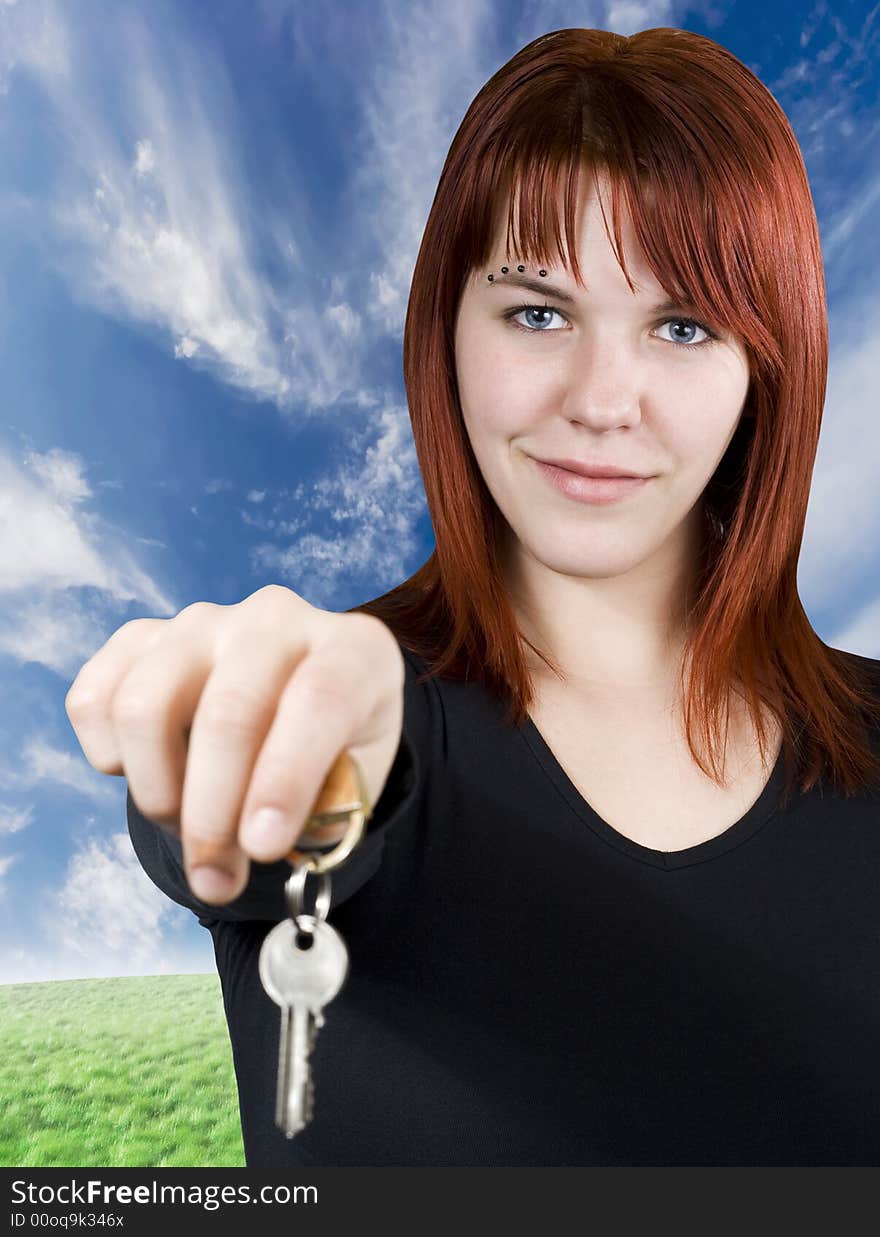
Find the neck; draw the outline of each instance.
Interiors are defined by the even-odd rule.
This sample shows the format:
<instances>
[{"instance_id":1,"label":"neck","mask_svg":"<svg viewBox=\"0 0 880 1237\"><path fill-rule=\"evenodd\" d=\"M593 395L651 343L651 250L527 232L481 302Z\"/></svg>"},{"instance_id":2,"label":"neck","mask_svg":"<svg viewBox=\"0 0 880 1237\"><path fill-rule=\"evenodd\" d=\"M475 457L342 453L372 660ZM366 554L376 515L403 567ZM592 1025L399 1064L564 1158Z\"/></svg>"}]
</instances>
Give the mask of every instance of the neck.
<instances>
[{"instance_id":1,"label":"neck","mask_svg":"<svg viewBox=\"0 0 880 1237\"><path fill-rule=\"evenodd\" d=\"M694 540L700 530L687 521L650 557L629 571L614 576L578 576L554 570L538 560L518 542L505 554L505 576L513 608L523 635L558 665L566 685L583 697L608 702L677 694L686 640L686 604L693 588ZM559 682L547 665L526 646L527 663L536 683Z\"/></svg>"}]
</instances>

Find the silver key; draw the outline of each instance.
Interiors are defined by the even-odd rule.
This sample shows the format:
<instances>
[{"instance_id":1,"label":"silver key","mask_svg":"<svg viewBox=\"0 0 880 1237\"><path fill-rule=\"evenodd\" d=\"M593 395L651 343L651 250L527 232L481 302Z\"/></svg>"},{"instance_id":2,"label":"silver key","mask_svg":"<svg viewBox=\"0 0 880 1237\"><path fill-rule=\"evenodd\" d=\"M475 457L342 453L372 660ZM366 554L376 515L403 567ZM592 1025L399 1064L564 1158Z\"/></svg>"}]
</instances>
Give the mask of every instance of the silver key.
<instances>
[{"instance_id":1,"label":"silver key","mask_svg":"<svg viewBox=\"0 0 880 1237\"><path fill-rule=\"evenodd\" d=\"M259 958L259 976L267 993L281 1008L281 1022L275 1122L289 1139L304 1128L312 1118L314 1093L310 1057L317 1030L324 1024L323 1007L338 994L348 974L348 951L340 934L325 920L303 913L296 920L289 918L277 924L264 939Z\"/></svg>"}]
</instances>

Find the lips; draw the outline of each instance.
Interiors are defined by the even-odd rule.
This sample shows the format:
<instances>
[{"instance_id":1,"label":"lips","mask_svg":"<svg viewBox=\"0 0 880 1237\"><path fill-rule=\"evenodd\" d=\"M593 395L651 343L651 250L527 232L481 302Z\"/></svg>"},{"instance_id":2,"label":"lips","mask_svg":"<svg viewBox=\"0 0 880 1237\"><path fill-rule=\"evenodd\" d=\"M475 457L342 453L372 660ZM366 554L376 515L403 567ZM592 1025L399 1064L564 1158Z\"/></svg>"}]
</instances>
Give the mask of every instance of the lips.
<instances>
[{"instance_id":1,"label":"lips","mask_svg":"<svg viewBox=\"0 0 880 1237\"><path fill-rule=\"evenodd\" d=\"M646 486L651 477L620 475L599 477L582 475L572 470L536 459L538 469L555 489L576 502L603 506L623 501Z\"/></svg>"},{"instance_id":2,"label":"lips","mask_svg":"<svg viewBox=\"0 0 880 1237\"><path fill-rule=\"evenodd\" d=\"M634 470L624 469L614 465L590 464L571 459L542 459L537 462L548 464L568 471L584 477L595 478L615 478L646 479L649 475Z\"/></svg>"}]
</instances>

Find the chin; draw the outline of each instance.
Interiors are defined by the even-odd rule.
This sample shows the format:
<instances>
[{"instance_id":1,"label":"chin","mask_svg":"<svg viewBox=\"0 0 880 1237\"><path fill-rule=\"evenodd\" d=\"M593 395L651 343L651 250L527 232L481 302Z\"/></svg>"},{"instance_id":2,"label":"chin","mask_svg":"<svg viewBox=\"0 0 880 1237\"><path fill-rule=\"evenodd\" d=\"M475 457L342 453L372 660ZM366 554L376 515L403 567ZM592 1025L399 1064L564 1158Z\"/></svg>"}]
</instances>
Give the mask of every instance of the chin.
<instances>
[{"instance_id":1,"label":"chin","mask_svg":"<svg viewBox=\"0 0 880 1237\"><path fill-rule=\"evenodd\" d=\"M589 538L593 544L584 544L579 547L571 545L572 538L569 534L567 540L569 544L561 552L559 543L546 545L539 544L527 545L527 551L530 557L546 569L555 573L575 578L605 579L620 576L632 570L648 557L650 551L646 552L644 547L628 546L617 543L602 546L600 537Z\"/></svg>"}]
</instances>

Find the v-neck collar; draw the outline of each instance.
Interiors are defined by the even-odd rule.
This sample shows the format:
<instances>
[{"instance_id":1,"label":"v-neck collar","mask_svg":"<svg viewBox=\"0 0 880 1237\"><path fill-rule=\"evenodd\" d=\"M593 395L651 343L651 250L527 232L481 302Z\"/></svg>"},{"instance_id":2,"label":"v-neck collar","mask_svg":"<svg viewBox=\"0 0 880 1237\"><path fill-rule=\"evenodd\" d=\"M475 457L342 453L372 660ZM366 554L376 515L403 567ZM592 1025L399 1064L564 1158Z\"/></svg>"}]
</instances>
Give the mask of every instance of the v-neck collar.
<instances>
[{"instance_id":1,"label":"v-neck collar","mask_svg":"<svg viewBox=\"0 0 880 1237\"><path fill-rule=\"evenodd\" d=\"M762 828L778 808L785 781L785 747L783 743L772 771L761 793L744 815L720 834L690 847L669 851L658 850L641 844L623 835L600 816L575 786L531 717L528 713L524 722L518 729L536 759L559 792L578 817L598 836L630 858L663 869L678 869L717 858L742 844Z\"/></svg>"}]
</instances>

